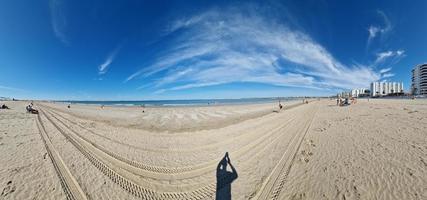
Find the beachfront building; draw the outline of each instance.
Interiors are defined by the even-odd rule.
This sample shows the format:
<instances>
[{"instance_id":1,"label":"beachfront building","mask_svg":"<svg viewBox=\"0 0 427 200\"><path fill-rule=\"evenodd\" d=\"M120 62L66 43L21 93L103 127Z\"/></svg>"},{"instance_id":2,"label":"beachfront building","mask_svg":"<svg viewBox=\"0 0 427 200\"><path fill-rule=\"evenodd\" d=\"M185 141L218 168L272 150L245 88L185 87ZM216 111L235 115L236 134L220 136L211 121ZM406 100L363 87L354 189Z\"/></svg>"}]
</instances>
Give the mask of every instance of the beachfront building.
<instances>
[{"instance_id":1,"label":"beachfront building","mask_svg":"<svg viewBox=\"0 0 427 200\"><path fill-rule=\"evenodd\" d=\"M372 82L371 85L371 96L373 97L377 97L395 95L403 95L404 91L403 84L403 82Z\"/></svg>"},{"instance_id":2,"label":"beachfront building","mask_svg":"<svg viewBox=\"0 0 427 200\"><path fill-rule=\"evenodd\" d=\"M351 94L352 97L358 97L369 96L369 89L365 88L360 88L356 89L352 89Z\"/></svg>"},{"instance_id":3,"label":"beachfront building","mask_svg":"<svg viewBox=\"0 0 427 200\"><path fill-rule=\"evenodd\" d=\"M342 92L337 94L337 98L347 98L351 96L351 92L344 91Z\"/></svg>"},{"instance_id":4,"label":"beachfront building","mask_svg":"<svg viewBox=\"0 0 427 200\"><path fill-rule=\"evenodd\" d=\"M418 65L412 70L412 78L411 93L414 95L427 95L427 63L422 64Z\"/></svg>"}]
</instances>

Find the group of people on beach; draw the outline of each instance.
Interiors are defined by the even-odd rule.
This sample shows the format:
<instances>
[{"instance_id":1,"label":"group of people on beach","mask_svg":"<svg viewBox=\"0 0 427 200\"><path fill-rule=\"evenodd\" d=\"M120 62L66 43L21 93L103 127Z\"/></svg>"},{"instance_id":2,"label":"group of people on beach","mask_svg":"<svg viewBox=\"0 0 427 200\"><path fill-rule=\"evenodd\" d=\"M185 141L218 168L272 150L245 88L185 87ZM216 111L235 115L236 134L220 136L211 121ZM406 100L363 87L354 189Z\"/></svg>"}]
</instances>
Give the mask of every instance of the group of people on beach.
<instances>
[{"instance_id":1,"label":"group of people on beach","mask_svg":"<svg viewBox=\"0 0 427 200\"><path fill-rule=\"evenodd\" d=\"M351 102L349 102L349 98L348 97L344 98L339 97L335 100L337 101L337 106L345 106L353 104L356 104L357 102L357 98L352 97L350 98Z\"/></svg>"}]
</instances>

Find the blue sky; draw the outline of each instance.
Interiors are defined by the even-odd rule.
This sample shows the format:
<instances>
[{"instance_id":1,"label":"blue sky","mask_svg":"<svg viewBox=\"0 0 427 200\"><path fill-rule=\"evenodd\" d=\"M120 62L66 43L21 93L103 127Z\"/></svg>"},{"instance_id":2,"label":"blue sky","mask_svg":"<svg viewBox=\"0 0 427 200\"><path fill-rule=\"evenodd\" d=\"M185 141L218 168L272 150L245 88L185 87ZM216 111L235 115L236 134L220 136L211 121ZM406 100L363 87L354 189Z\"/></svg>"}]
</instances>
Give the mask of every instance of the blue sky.
<instances>
[{"instance_id":1,"label":"blue sky","mask_svg":"<svg viewBox=\"0 0 427 200\"><path fill-rule=\"evenodd\" d=\"M370 82L375 80L402 81L407 92L410 85L410 71L415 65L427 62L427 1L419 0L409 1L322 1L318 0L300 1L133 1L50 0L42 1L5 0L0 5L0 96L33 99L79 100L132 100L222 98L331 95L344 89L368 87Z\"/></svg>"}]
</instances>

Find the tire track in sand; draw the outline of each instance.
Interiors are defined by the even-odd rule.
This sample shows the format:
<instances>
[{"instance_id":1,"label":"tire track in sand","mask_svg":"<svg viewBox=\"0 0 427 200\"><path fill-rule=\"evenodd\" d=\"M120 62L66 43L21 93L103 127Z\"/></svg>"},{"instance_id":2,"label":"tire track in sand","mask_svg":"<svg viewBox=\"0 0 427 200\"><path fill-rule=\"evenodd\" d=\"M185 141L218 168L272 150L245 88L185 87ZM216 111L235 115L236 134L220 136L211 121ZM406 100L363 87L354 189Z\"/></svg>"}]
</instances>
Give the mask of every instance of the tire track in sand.
<instances>
[{"instance_id":1,"label":"tire track in sand","mask_svg":"<svg viewBox=\"0 0 427 200\"><path fill-rule=\"evenodd\" d=\"M281 191L282 190L288 174L292 167L301 145L311 125L317 111L317 104L316 106L310 114L305 124L302 128L301 131L295 134L289 147L287 148L282 157L272 172L263 184L261 188L258 192L255 198L260 200L269 199L275 200L279 198Z\"/></svg>"},{"instance_id":2,"label":"tire track in sand","mask_svg":"<svg viewBox=\"0 0 427 200\"><path fill-rule=\"evenodd\" d=\"M217 160L213 160L202 164L191 166L179 168L171 168L155 166L148 165L141 163L122 157L117 154L106 149L92 142L83 136L72 129L54 116L50 112L50 115L67 128L91 146L99 151L105 155L101 155L101 156L108 159L108 157L113 158L136 169L129 168L128 166L120 165L129 171L133 172L137 174L152 178L157 178L170 179L171 176L175 179L180 179L189 178L189 174L193 177L202 175L211 171L217 165ZM292 118L282 125L274 128L267 133L258 138L247 145L242 147L238 150L230 153L237 157L240 157L240 155L244 154L256 147L260 144L264 142L273 135L278 133L278 130L282 129L291 123L296 117ZM166 173L166 176L161 175ZM198 173L194 173L195 170Z\"/></svg>"},{"instance_id":3,"label":"tire track in sand","mask_svg":"<svg viewBox=\"0 0 427 200\"><path fill-rule=\"evenodd\" d=\"M45 127L39 115L37 115L36 123L40 134L50 159L53 165L57 175L60 180L61 186L68 200L87 200L86 196L73 176L56 150L53 146L49 137L47 134Z\"/></svg>"},{"instance_id":4,"label":"tire track in sand","mask_svg":"<svg viewBox=\"0 0 427 200\"><path fill-rule=\"evenodd\" d=\"M130 180L115 171L116 169L111 168L107 163L103 161L97 156L80 145L75 139L71 137L67 134L56 124L40 109L40 113L44 115L47 120L69 141L92 163L95 167L108 177L115 183L131 194L139 198L160 200L167 199L192 199L196 200L201 199L208 199L213 197L216 191L216 182L213 182L204 187L192 191L186 192L158 192L152 189L148 189L147 185L141 185L137 184L134 180ZM231 182L231 178L226 176L220 178L223 183Z\"/></svg>"},{"instance_id":5,"label":"tire track in sand","mask_svg":"<svg viewBox=\"0 0 427 200\"><path fill-rule=\"evenodd\" d=\"M136 181L130 180L114 171L118 169L111 168L92 152L87 150L67 134L57 125L41 110L41 111L46 117L58 130L62 134L84 155L88 158L91 163L107 176L114 182L118 184L124 189L134 195L134 196L141 197L148 199L202 199L211 198L214 194L216 190L216 182L211 183L206 186L193 191L187 192L158 192L154 190L147 189L144 184L140 185L136 184ZM223 177L224 181L219 180L224 183L231 181ZM278 141L273 139L272 139L272 141Z\"/></svg>"}]
</instances>

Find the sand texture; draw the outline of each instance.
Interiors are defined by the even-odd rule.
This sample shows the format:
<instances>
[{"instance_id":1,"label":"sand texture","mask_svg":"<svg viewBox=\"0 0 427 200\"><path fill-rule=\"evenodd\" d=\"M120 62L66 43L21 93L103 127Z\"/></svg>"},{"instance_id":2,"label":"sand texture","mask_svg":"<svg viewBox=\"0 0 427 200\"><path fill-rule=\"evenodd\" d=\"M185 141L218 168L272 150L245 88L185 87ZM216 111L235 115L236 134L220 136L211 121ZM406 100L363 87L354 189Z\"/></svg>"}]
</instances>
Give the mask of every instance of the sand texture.
<instances>
[{"instance_id":1,"label":"sand texture","mask_svg":"<svg viewBox=\"0 0 427 200\"><path fill-rule=\"evenodd\" d=\"M314 100L305 105L298 101L285 103L285 109L279 111L275 103L245 105L197 106L185 107L102 107L95 105L72 105L70 109L63 103L35 102L35 107L41 112L37 115L25 113L25 107L29 102L17 101L0 102L8 105L12 109L0 111L0 199L225 199L427 199L427 100L406 100L362 99L356 104L345 107L337 107L334 100Z\"/></svg>"}]
</instances>

